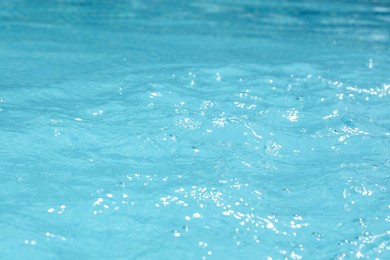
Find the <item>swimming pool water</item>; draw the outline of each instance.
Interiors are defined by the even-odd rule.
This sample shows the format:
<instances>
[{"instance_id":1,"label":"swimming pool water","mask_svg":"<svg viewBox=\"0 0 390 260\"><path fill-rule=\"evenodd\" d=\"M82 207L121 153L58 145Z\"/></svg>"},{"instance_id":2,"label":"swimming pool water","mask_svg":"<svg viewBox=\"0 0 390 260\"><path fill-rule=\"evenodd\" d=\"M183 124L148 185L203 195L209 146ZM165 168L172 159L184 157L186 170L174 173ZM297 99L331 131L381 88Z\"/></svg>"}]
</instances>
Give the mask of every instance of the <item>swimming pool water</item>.
<instances>
[{"instance_id":1,"label":"swimming pool water","mask_svg":"<svg viewBox=\"0 0 390 260\"><path fill-rule=\"evenodd\" d=\"M0 259L90 259L99 258L122 259L318 259L390 259L389 177L390 163L389 141L390 135L390 6L387 0L363 1L218 1L201 0L187 1L90 1L86 0L30 1L0 1Z\"/></svg>"}]
</instances>

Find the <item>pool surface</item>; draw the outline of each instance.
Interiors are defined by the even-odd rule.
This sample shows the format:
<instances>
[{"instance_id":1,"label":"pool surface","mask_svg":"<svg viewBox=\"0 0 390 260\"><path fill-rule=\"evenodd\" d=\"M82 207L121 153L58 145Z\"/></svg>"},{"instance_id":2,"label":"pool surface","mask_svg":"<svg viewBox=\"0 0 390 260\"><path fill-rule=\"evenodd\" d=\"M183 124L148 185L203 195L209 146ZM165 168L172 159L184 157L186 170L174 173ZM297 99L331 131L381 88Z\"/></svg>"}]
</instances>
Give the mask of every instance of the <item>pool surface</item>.
<instances>
[{"instance_id":1,"label":"pool surface","mask_svg":"<svg viewBox=\"0 0 390 260\"><path fill-rule=\"evenodd\" d=\"M390 259L390 6L387 0L326 1L172 0L162 1L0 0L0 259L367 259Z\"/></svg>"}]
</instances>

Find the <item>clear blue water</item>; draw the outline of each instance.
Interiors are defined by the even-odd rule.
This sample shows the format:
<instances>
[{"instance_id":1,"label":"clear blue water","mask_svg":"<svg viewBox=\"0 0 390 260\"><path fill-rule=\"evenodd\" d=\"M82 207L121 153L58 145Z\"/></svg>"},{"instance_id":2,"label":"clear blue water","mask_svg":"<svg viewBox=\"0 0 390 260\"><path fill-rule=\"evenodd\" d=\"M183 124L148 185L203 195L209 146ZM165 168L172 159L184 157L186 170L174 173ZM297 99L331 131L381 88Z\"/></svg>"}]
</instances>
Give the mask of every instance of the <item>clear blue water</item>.
<instances>
[{"instance_id":1,"label":"clear blue water","mask_svg":"<svg viewBox=\"0 0 390 260\"><path fill-rule=\"evenodd\" d=\"M233 0L155 1L42 1L2 0L0 7L0 259L92 259L99 258L132 259L325 259L390 259L390 149L390 6L387 0L363 1L237 1Z\"/></svg>"}]
</instances>

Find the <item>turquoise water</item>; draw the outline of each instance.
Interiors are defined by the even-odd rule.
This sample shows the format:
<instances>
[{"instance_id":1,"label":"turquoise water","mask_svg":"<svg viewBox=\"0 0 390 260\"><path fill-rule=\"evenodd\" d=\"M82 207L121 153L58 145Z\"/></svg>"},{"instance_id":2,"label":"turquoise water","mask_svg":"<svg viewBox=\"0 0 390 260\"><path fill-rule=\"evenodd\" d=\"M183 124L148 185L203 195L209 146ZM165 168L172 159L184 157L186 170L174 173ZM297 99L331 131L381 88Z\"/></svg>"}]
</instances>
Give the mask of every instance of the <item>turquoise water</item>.
<instances>
[{"instance_id":1,"label":"turquoise water","mask_svg":"<svg viewBox=\"0 0 390 260\"><path fill-rule=\"evenodd\" d=\"M3 1L0 6L0 259L238 259L352 259L390 259L390 176L390 6L387 0L359 1L178 1Z\"/></svg>"}]
</instances>

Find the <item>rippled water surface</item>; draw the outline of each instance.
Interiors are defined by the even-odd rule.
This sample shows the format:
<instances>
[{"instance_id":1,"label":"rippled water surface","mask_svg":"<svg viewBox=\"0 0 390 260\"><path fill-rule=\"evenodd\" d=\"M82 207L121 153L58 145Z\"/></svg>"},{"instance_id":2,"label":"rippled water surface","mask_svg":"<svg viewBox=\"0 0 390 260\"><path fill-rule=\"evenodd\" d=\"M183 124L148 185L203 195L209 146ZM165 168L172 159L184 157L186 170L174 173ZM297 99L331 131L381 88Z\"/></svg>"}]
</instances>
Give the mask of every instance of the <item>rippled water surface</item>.
<instances>
[{"instance_id":1,"label":"rippled water surface","mask_svg":"<svg viewBox=\"0 0 390 260\"><path fill-rule=\"evenodd\" d=\"M0 0L0 259L89 259L101 258L124 259L299 259L390 259L390 254L390 149L390 3L386 0L362 1L238 1L232 0L156 1L67 1Z\"/></svg>"}]
</instances>

